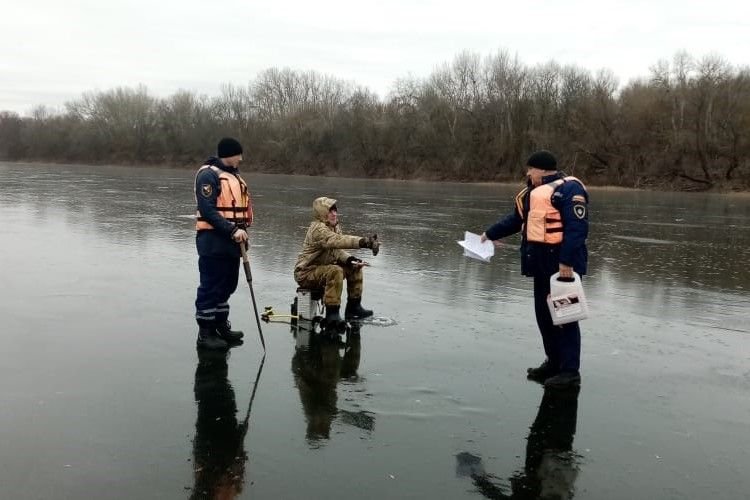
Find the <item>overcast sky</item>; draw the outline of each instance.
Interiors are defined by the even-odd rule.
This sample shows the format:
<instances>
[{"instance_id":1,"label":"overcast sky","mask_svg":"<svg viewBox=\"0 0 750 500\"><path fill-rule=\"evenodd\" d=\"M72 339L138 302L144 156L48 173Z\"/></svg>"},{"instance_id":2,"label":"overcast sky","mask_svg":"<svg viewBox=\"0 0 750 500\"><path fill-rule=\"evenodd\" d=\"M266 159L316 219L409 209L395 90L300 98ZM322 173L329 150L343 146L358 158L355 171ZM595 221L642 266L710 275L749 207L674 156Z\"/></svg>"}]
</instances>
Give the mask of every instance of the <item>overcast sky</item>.
<instances>
[{"instance_id":1,"label":"overcast sky","mask_svg":"<svg viewBox=\"0 0 750 500\"><path fill-rule=\"evenodd\" d=\"M472 0L289 1L107 0L2 0L0 11L0 109L27 113L37 104L58 107L88 91L143 84L156 96L166 96L182 88L215 95L221 83L245 84L268 67L314 70L365 85L383 97L397 78L406 76L427 77L436 65L450 61L460 52L467 49L485 57L504 48L528 65L554 60L592 70L610 68L623 84L633 77L646 76L650 66L684 48L694 57L716 52L735 65L750 65L750 3L736 0L690 1L655 0L603 1L575 0L505 2Z\"/></svg>"}]
</instances>

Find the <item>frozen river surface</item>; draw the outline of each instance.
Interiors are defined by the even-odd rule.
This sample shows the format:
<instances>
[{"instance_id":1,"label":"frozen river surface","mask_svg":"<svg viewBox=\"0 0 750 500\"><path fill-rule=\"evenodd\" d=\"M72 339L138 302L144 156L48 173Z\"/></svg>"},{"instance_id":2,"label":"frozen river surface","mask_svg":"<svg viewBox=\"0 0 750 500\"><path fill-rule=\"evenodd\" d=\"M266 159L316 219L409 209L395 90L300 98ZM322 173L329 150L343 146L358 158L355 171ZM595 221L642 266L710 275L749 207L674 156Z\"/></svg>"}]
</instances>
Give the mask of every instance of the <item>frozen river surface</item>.
<instances>
[{"instance_id":1,"label":"frozen river surface","mask_svg":"<svg viewBox=\"0 0 750 500\"><path fill-rule=\"evenodd\" d=\"M345 231L356 234L377 232L384 246L366 269L364 304L395 325L367 325L341 345L293 335L288 324L263 324L268 351L247 425L248 405L262 354L245 282L231 299L233 324L246 332L246 343L226 356L199 357L195 349L194 296L198 278L193 229L192 172L171 169L1 164L0 309L3 360L0 364L0 498L284 498L414 498L739 499L750 495L750 210L750 196L592 191L589 277L584 279L592 317L584 322L581 393L552 394L525 378L526 368L542 361L541 342L534 322L531 283L519 273L517 238L510 239L489 264L464 258L456 242L466 229L479 232L510 208L516 187L249 175L257 219L251 233L251 255L257 304L287 313L295 288L291 271L311 215L311 200L320 195L336 196Z\"/></svg>"}]
</instances>

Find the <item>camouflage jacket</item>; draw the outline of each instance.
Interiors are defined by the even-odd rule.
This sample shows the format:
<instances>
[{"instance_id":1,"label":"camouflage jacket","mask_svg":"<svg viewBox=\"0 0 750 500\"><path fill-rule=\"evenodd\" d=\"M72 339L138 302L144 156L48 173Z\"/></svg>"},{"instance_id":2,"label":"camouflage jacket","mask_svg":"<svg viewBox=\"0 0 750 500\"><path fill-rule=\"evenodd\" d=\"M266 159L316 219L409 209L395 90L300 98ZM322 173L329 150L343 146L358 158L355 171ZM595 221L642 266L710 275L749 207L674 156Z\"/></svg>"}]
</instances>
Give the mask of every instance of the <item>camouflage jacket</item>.
<instances>
[{"instance_id":1,"label":"camouflage jacket","mask_svg":"<svg viewBox=\"0 0 750 500\"><path fill-rule=\"evenodd\" d=\"M297 259L294 270L295 278L299 274L303 274L318 266L334 264L344 264L351 255L343 250L359 248L360 236L344 235L339 224L332 228L327 222L327 217L330 209L337 201L331 198L322 197L314 200L313 205L314 218L307 231L300 254Z\"/></svg>"}]
</instances>

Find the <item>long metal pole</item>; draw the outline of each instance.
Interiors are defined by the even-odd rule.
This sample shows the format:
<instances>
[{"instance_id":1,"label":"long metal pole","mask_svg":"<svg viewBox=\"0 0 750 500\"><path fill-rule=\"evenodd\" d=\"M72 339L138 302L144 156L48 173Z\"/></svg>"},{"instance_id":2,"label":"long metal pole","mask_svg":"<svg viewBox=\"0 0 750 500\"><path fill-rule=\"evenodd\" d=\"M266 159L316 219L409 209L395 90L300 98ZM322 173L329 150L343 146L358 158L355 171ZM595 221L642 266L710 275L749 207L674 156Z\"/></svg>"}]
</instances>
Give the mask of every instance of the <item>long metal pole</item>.
<instances>
[{"instance_id":1,"label":"long metal pole","mask_svg":"<svg viewBox=\"0 0 750 500\"><path fill-rule=\"evenodd\" d=\"M249 261L245 247L245 242L239 244L241 251L244 270L250 290L253 308L261 342L265 353L266 352L266 348L257 306L252 283L252 276Z\"/></svg>"}]
</instances>

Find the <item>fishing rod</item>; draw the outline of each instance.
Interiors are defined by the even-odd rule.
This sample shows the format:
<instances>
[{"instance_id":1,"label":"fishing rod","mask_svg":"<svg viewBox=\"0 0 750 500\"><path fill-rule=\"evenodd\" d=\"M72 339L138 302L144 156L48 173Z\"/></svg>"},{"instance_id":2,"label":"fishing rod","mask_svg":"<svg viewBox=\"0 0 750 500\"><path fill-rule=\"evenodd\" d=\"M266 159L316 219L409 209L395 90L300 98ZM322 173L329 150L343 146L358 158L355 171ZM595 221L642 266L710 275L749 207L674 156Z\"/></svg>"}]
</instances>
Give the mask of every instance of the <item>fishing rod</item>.
<instances>
[{"instance_id":1,"label":"fishing rod","mask_svg":"<svg viewBox=\"0 0 750 500\"><path fill-rule=\"evenodd\" d=\"M261 319L265 322L269 322L273 320L285 318L293 320L297 320L301 317L299 315L289 314L278 314L273 310L273 306L265 306L264 311L261 315Z\"/></svg>"}]
</instances>

